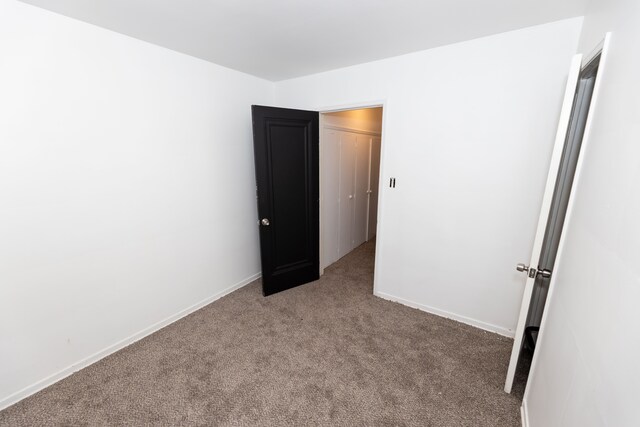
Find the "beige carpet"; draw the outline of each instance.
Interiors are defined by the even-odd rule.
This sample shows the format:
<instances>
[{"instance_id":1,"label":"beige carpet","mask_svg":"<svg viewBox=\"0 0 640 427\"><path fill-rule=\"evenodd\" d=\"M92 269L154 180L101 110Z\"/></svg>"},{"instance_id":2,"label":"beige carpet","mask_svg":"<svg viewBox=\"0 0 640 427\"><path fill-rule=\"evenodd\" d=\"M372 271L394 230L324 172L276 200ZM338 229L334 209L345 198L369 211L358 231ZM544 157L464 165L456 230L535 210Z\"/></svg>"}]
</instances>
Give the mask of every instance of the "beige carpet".
<instances>
[{"instance_id":1,"label":"beige carpet","mask_svg":"<svg viewBox=\"0 0 640 427\"><path fill-rule=\"evenodd\" d=\"M497 335L374 297L372 287L374 244L365 244L328 269L319 281L265 298L261 295L259 282L255 282L215 302L193 314L1 412L0 425L364 425L459 426L519 426L520 390L512 395L504 394L502 388L512 341Z\"/></svg>"}]
</instances>

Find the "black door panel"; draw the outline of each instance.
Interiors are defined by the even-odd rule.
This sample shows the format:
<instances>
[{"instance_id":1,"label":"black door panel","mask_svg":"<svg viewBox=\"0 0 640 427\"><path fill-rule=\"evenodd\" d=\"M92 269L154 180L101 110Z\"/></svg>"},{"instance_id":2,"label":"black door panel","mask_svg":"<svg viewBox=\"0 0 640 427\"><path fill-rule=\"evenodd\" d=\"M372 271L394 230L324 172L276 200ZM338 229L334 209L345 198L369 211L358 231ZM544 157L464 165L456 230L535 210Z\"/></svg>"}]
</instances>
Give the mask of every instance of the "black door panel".
<instances>
[{"instance_id":1,"label":"black door panel","mask_svg":"<svg viewBox=\"0 0 640 427\"><path fill-rule=\"evenodd\" d=\"M260 106L252 106L254 141L254 151L258 197L258 212L261 220L260 235L263 293L269 295L319 278L319 117L317 112L304 111Z\"/></svg>"}]
</instances>

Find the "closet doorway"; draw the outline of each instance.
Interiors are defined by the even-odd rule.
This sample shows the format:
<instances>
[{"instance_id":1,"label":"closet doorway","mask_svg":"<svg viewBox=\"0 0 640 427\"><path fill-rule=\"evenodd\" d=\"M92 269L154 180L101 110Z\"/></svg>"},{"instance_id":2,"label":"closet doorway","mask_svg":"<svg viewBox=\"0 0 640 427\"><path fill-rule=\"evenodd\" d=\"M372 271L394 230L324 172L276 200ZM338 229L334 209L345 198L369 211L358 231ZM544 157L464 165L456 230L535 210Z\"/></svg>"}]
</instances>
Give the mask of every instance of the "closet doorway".
<instances>
[{"instance_id":1,"label":"closet doorway","mask_svg":"<svg viewBox=\"0 0 640 427\"><path fill-rule=\"evenodd\" d=\"M329 266L359 246L375 239L377 227L380 171L382 123L383 107L371 107L321 113L320 126L320 275Z\"/></svg>"}]
</instances>

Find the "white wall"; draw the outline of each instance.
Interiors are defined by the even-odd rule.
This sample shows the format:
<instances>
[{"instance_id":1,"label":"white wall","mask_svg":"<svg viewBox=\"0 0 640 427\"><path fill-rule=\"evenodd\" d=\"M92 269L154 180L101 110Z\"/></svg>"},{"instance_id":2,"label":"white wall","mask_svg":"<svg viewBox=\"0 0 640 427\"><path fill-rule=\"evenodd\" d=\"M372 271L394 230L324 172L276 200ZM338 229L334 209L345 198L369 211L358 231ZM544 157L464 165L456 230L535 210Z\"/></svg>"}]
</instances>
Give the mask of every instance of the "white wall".
<instances>
[{"instance_id":1,"label":"white wall","mask_svg":"<svg viewBox=\"0 0 640 427\"><path fill-rule=\"evenodd\" d=\"M597 0L592 3L586 16L579 50L587 54L602 40L607 30L612 32L609 54L601 76L601 89L595 110L591 111L593 119L591 132L582 151L582 171L577 179L568 225L565 229L555 275L555 279L524 401L529 426L551 426L637 426L640 376L638 364L640 316L640 226L640 85L638 81L640 28L640 3L636 0Z\"/></svg>"},{"instance_id":2,"label":"white wall","mask_svg":"<svg viewBox=\"0 0 640 427\"><path fill-rule=\"evenodd\" d=\"M260 271L250 110L251 103L272 104L274 84L11 0L0 0L0 408L69 372L72 368L114 349L119 343L197 304L255 277Z\"/></svg>"},{"instance_id":3,"label":"white wall","mask_svg":"<svg viewBox=\"0 0 640 427\"><path fill-rule=\"evenodd\" d=\"M279 106L319 110L384 100L382 187L376 271L376 290L379 295L508 335L514 330L525 281L515 270L515 265L529 258L565 82L572 55L576 50L582 19L576 18L311 76L276 83L276 99ZM396 177L396 189L387 188L389 177Z\"/></svg>"},{"instance_id":4,"label":"white wall","mask_svg":"<svg viewBox=\"0 0 640 427\"><path fill-rule=\"evenodd\" d=\"M281 106L320 109L385 100L383 185L391 175L397 177L397 189L384 188L384 235L379 235L377 275L378 294L507 334L514 328L524 280L513 271L515 263L528 259L566 73L582 21L573 19L285 82L277 85L13 1L0 0L0 291L0 408L200 305L257 276L259 267L250 112L250 104L274 104L274 89Z\"/></svg>"}]
</instances>

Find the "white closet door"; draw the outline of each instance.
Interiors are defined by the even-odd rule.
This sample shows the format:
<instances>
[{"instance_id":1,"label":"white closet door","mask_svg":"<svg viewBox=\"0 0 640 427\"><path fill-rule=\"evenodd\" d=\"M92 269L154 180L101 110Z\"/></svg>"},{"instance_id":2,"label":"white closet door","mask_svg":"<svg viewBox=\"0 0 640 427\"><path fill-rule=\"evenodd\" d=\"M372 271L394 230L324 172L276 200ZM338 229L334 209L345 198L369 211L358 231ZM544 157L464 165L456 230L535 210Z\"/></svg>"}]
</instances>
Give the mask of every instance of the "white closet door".
<instances>
[{"instance_id":1,"label":"white closet door","mask_svg":"<svg viewBox=\"0 0 640 427\"><path fill-rule=\"evenodd\" d=\"M340 171L339 167L340 163L340 132L325 128L323 141L322 162L324 166L323 170L322 185L322 245L323 249L322 268L326 267L339 259L339 183Z\"/></svg>"},{"instance_id":2,"label":"white closet door","mask_svg":"<svg viewBox=\"0 0 640 427\"><path fill-rule=\"evenodd\" d=\"M356 145L355 189L354 226L352 236L353 240L352 243L354 248L364 243L367 237L368 203L369 176L370 172L370 159L371 137L364 135L358 135Z\"/></svg>"},{"instance_id":3,"label":"white closet door","mask_svg":"<svg viewBox=\"0 0 640 427\"><path fill-rule=\"evenodd\" d=\"M339 195L339 258L343 257L353 249L353 240L352 236L354 217L354 193L356 153L356 144L357 138L355 134L347 132L340 132L340 173L339 184L340 188Z\"/></svg>"},{"instance_id":4,"label":"white closet door","mask_svg":"<svg viewBox=\"0 0 640 427\"><path fill-rule=\"evenodd\" d=\"M368 241L375 237L377 228L377 212L379 184L380 157L381 155L381 137L373 137L371 140L370 170L369 187L369 214L367 240Z\"/></svg>"}]
</instances>

